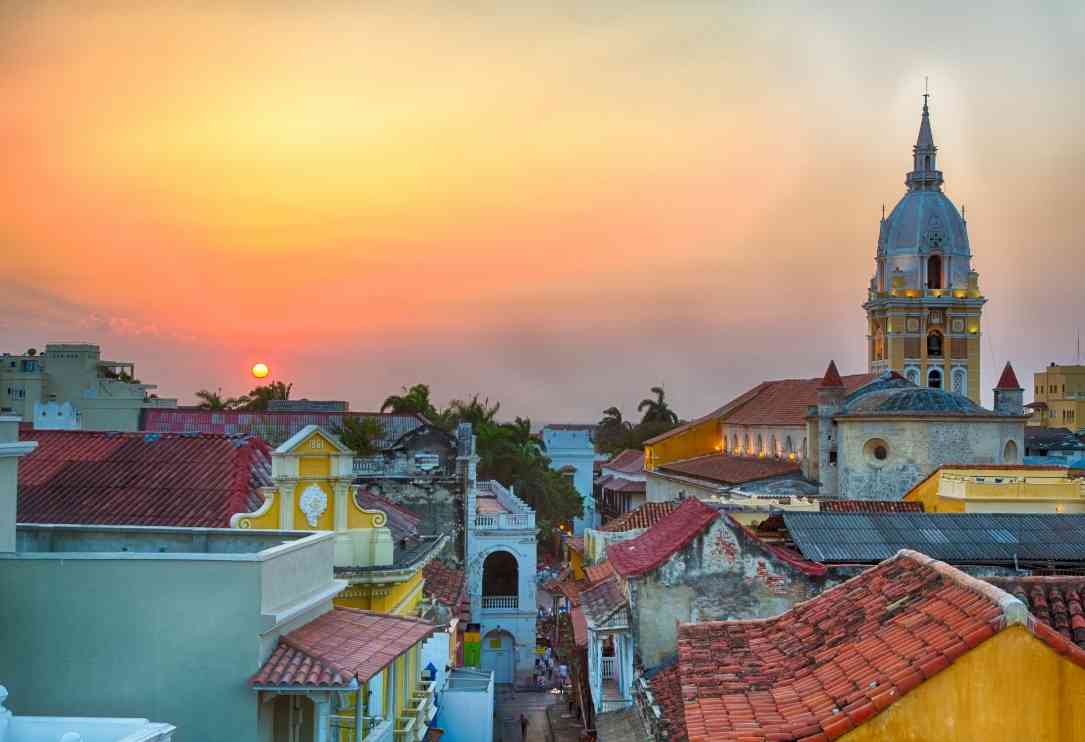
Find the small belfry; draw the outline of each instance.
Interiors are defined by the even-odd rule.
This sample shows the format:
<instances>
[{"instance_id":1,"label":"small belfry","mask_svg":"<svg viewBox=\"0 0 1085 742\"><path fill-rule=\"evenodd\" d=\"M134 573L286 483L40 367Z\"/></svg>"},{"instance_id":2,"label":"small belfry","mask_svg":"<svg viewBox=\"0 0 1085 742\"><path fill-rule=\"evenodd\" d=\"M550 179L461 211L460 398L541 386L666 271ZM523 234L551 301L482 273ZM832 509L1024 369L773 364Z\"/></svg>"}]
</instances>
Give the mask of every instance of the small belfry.
<instances>
[{"instance_id":1,"label":"small belfry","mask_svg":"<svg viewBox=\"0 0 1085 742\"><path fill-rule=\"evenodd\" d=\"M979 276L972 268L970 243L964 218L943 191L944 175L939 169L928 104L929 93L925 93L919 132L913 151L913 168L906 176L907 191L888 215L882 214L876 252L876 269L865 305L868 321L868 363L870 372L895 371L919 386L944 389L980 402L981 311L986 300L979 290Z\"/></svg>"}]
</instances>

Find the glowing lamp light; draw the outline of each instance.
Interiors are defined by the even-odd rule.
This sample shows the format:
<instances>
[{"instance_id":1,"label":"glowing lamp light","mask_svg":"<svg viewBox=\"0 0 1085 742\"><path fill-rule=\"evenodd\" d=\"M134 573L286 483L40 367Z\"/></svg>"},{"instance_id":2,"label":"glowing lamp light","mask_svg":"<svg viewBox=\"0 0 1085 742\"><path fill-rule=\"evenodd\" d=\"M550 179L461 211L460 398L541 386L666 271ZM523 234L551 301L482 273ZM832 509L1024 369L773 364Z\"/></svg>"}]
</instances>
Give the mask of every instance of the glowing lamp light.
<instances>
[{"instance_id":1,"label":"glowing lamp light","mask_svg":"<svg viewBox=\"0 0 1085 742\"><path fill-rule=\"evenodd\" d=\"M268 376L270 372L269 368L265 363L259 362L252 366L251 370L252 376L258 379L262 379Z\"/></svg>"}]
</instances>

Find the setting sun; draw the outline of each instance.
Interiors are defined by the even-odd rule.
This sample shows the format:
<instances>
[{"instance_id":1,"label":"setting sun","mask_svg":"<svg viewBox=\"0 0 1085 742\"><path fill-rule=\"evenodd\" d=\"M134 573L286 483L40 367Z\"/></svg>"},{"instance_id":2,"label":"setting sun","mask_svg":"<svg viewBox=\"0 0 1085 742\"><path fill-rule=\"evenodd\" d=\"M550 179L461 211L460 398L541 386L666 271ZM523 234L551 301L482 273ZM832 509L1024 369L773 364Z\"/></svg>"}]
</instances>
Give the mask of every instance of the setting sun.
<instances>
[{"instance_id":1,"label":"setting sun","mask_svg":"<svg viewBox=\"0 0 1085 742\"><path fill-rule=\"evenodd\" d=\"M251 371L254 378L261 379L267 377L269 373L269 367L265 364L260 362L253 365Z\"/></svg>"}]
</instances>

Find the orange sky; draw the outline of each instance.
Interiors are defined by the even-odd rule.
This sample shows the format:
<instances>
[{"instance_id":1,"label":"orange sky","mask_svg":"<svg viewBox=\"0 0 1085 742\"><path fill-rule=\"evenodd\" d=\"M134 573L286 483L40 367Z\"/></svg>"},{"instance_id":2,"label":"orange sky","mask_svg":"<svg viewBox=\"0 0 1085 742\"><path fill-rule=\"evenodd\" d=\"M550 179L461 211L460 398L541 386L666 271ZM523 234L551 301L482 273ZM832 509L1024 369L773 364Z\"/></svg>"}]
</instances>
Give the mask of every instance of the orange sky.
<instances>
[{"instance_id":1,"label":"orange sky","mask_svg":"<svg viewBox=\"0 0 1085 742\"><path fill-rule=\"evenodd\" d=\"M932 122L950 197L966 204L977 270L987 296L984 387L1008 357L1024 375L1050 360L1072 361L1076 325L1085 325L1085 298L1066 267L1084 262L1080 224L1085 11L1071 3L1038 9L909 7L887 13L858 6L803 13L781 6L689 3L509 4L501 12L457 4L255 3L86 3L19 0L0 5L0 154L5 290L0 297L0 333L5 351L71 338L100 342L108 356L137 361L140 377L185 400L200 386L243 392L248 365L261 358L305 396L346 399L369 408L401 385L427 380L440 401L479 390L503 401L507 411L545 420L592 420L613 403L630 414L646 388L663 381L681 414L698 415L760 379L819 374L832 356L848 371L864 364L862 299L871 268L880 207L899 199L918 120L923 75L932 77Z\"/></svg>"}]
</instances>

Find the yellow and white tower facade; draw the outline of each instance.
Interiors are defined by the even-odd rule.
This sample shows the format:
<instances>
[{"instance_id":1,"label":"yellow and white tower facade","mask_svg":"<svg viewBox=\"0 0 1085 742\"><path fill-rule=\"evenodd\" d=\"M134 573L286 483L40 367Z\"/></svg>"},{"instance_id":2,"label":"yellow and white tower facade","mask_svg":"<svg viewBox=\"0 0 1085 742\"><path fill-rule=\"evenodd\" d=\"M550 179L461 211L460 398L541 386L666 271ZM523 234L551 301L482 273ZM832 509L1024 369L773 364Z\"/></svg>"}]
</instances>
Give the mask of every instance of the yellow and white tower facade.
<instances>
[{"instance_id":1,"label":"yellow and white tower facade","mask_svg":"<svg viewBox=\"0 0 1085 742\"><path fill-rule=\"evenodd\" d=\"M934 142L925 95L921 123L913 154L913 170L906 175L907 192L880 224L875 269L865 307L868 320L868 354L870 372L894 370L919 386L942 388L980 402L981 338L981 314L986 299L981 295L978 275L971 266L972 256L965 218L943 192L943 174L937 167L937 149Z\"/></svg>"}]
</instances>

